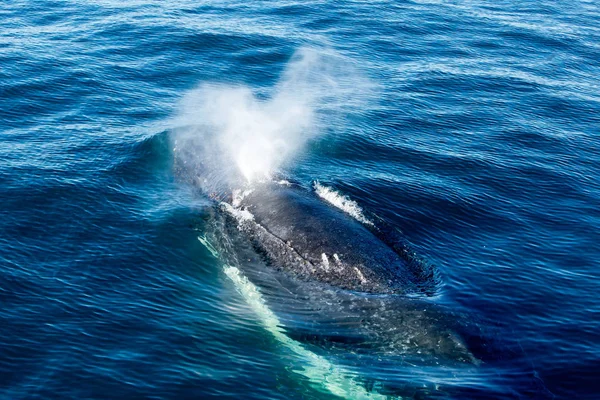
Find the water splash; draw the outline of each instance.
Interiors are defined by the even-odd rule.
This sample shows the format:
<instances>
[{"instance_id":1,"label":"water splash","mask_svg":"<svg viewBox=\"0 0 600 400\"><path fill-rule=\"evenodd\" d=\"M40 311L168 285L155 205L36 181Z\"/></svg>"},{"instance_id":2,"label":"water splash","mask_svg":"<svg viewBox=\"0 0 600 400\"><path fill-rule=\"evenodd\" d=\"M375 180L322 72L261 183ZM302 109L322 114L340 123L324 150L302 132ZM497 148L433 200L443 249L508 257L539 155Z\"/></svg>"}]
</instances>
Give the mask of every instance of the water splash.
<instances>
[{"instance_id":1,"label":"water splash","mask_svg":"<svg viewBox=\"0 0 600 400\"><path fill-rule=\"evenodd\" d=\"M317 195L329 203L345 212L360 222L365 223L363 224L374 226L373 222L368 219L364 216L362 208L354 201L331 188L320 184L318 181L315 181L313 186Z\"/></svg>"}]
</instances>

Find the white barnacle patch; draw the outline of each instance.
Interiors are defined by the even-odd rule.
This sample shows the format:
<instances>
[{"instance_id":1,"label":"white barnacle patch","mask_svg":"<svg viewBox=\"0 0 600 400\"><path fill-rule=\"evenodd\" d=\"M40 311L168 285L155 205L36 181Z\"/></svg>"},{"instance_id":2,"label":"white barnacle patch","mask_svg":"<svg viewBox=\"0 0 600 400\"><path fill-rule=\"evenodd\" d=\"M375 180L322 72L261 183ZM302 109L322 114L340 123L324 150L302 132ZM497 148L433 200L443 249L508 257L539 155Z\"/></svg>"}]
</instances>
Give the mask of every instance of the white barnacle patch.
<instances>
[{"instance_id":1,"label":"white barnacle patch","mask_svg":"<svg viewBox=\"0 0 600 400\"><path fill-rule=\"evenodd\" d=\"M367 281L361 271L356 267L354 267L355 272L356 270L357 275L359 278L362 284L365 284Z\"/></svg>"},{"instance_id":2,"label":"white barnacle patch","mask_svg":"<svg viewBox=\"0 0 600 400\"><path fill-rule=\"evenodd\" d=\"M338 272L342 272L344 270L344 266L341 262L340 258L337 253L334 253L333 256L335 268Z\"/></svg>"},{"instance_id":3,"label":"white barnacle patch","mask_svg":"<svg viewBox=\"0 0 600 400\"><path fill-rule=\"evenodd\" d=\"M321 256L322 260L322 265L325 270L325 271L329 271L329 260L326 254L324 253L323 252Z\"/></svg>"}]
</instances>

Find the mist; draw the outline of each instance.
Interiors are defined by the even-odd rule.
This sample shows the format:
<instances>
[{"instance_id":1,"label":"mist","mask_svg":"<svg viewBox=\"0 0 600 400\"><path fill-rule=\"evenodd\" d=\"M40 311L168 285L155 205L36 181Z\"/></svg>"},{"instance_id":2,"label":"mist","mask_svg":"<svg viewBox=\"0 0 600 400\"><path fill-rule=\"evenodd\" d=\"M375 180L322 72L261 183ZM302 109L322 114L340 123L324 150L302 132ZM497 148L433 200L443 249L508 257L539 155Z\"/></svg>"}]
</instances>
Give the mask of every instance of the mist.
<instances>
[{"instance_id":1,"label":"mist","mask_svg":"<svg viewBox=\"0 0 600 400\"><path fill-rule=\"evenodd\" d=\"M225 84L214 82L203 82L184 96L180 102L171 135L178 175L190 179L206 193L220 193L271 178L293 162L308 142L324 134L327 128L339 131L348 115L361 110L374 98L375 85L360 72L355 62L330 49L303 47L294 53L274 87L267 90L267 96L257 97L258 91L249 86Z\"/></svg>"}]
</instances>

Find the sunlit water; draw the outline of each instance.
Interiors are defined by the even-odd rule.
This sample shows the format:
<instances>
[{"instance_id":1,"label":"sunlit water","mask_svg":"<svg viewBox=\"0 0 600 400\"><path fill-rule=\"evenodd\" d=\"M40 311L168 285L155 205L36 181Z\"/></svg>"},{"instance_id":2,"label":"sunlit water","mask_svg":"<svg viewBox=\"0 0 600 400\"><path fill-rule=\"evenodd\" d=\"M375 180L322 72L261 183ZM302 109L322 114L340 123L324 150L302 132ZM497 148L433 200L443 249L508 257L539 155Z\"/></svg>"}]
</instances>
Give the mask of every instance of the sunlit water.
<instances>
[{"instance_id":1,"label":"sunlit water","mask_svg":"<svg viewBox=\"0 0 600 400\"><path fill-rule=\"evenodd\" d=\"M594 2L304 2L108 2L10 1L0 4L0 383L1 399L70 398L383 398L596 398L600 392L600 278L597 265L600 258L600 85L600 7ZM436 268L441 283L430 300L447 319L471 334L464 339L478 362L458 364L412 359L384 340L395 327L405 328L389 298L363 298L316 285L287 282L244 247L236 266L218 252L209 236L226 230L210 192L222 190L219 182L268 176L273 170L367 223L371 214L400 230L413 251ZM364 320L391 321L391 331L378 331L377 342L360 342ZM207 180L188 185L199 160L210 165ZM188 167L176 163L183 142ZM292 286L300 295L282 294Z\"/></svg>"}]
</instances>

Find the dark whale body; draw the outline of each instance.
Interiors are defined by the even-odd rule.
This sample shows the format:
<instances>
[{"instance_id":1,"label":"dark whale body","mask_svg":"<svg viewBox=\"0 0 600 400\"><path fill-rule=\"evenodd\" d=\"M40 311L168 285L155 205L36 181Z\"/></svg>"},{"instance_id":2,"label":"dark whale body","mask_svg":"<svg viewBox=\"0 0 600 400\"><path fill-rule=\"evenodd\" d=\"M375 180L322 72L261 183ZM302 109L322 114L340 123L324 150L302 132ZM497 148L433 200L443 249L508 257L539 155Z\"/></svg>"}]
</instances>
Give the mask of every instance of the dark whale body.
<instances>
[{"instance_id":1,"label":"dark whale body","mask_svg":"<svg viewBox=\"0 0 600 400\"><path fill-rule=\"evenodd\" d=\"M405 249L387 243L382 240L383 232L368 224L363 224L342 211L328 204L314 194L294 184L269 182L260 185L243 197L232 202L237 210L251 214L239 219L239 226L249 237L258 252L262 254L270 265L306 280L313 280L351 291L379 294L390 294L431 293L435 284L432 273L426 264L417 262Z\"/></svg>"},{"instance_id":2,"label":"dark whale body","mask_svg":"<svg viewBox=\"0 0 600 400\"><path fill-rule=\"evenodd\" d=\"M354 352L366 345L372 354L398 354L408 363L427 363L457 362L461 364L478 364L457 330L457 318L451 311L437 305L425 297L436 292L437 278L430 266L413 256L399 241L387 240L391 232L367 223L362 223L299 185L269 182L257 185L222 205L226 216L233 216L233 221L227 219L215 230L228 232L219 246L225 254L236 255L228 261L235 265L245 265L244 270L250 280L258 285L270 305L284 321L288 333L305 341L317 341L330 344L349 341ZM269 266L280 272L272 274L255 263L250 252L244 252L245 241Z\"/></svg>"}]
</instances>

